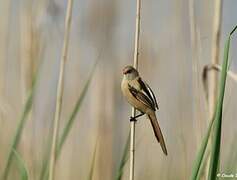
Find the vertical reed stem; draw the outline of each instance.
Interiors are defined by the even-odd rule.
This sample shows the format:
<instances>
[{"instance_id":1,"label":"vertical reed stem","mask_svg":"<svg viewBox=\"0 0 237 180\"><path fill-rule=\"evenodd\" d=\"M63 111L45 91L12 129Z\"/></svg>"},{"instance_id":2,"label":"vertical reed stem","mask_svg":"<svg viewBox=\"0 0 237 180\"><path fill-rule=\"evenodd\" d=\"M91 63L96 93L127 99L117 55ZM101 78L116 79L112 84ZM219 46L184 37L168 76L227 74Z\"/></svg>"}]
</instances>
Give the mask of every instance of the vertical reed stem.
<instances>
[{"instance_id":1,"label":"vertical reed stem","mask_svg":"<svg viewBox=\"0 0 237 180\"><path fill-rule=\"evenodd\" d=\"M141 4L141 0L137 0L136 15L136 21L135 38L134 55L134 68L138 69L138 65L139 47L140 29L140 18ZM135 158L134 160L135 152L135 121L131 121L130 125L131 131L130 129L131 134L130 138L130 176L129 180L134 180L134 168ZM135 108L132 108L132 116L134 117L136 113L136 112Z\"/></svg>"},{"instance_id":2,"label":"vertical reed stem","mask_svg":"<svg viewBox=\"0 0 237 180\"><path fill-rule=\"evenodd\" d=\"M214 13L213 26L212 48L211 60L211 64L219 64L220 59L219 56L220 42L221 32L222 12L222 0L216 0L215 3ZM208 98L209 108L209 120L211 120L213 118L215 107L217 96L217 82L218 80L217 73L213 71L209 73L209 85L208 94L209 100ZM210 158L209 157L208 161L205 174L205 178L207 179L208 175L208 173L207 173L209 169ZM212 138L211 136L210 142L212 143Z\"/></svg>"},{"instance_id":3,"label":"vertical reed stem","mask_svg":"<svg viewBox=\"0 0 237 180\"><path fill-rule=\"evenodd\" d=\"M220 40L221 30L222 4L222 0L216 0L215 3L215 10L214 19L213 30L213 34L212 41L213 39L212 45L212 49L211 64L219 64L220 58L219 59ZM209 110L210 118L208 119L211 119L214 113L214 110L217 97L216 95L217 93L217 73L213 71L209 74L210 79L209 84Z\"/></svg>"},{"instance_id":4,"label":"vertical reed stem","mask_svg":"<svg viewBox=\"0 0 237 180\"><path fill-rule=\"evenodd\" d=\"M72 8L73 0L68 0L67 7L64 31L65 29L64 36L64 41L63 46L60 63L60 68L57 90L56 108L55 112L53 128L53 133L51 150L50 155L49 174L49 180L53 180L54 178L55 163L56 155L56 145L57 141L58 127L61 111L62 104L63 86L63 81L65 64L67 57L68 50L69 36L71 22L72 12Z\"/></svg>"}]
</instances>

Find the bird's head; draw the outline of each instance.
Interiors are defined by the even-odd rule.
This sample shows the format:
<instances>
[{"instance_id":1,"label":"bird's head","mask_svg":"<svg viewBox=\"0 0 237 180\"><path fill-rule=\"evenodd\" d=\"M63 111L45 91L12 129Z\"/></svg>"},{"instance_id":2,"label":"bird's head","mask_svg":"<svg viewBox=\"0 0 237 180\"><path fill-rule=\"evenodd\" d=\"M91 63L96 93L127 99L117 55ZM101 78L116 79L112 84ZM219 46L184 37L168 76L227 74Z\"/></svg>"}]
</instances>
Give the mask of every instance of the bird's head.
<instances>
[{"instance_id":1,"label":"bird's head","mask_svg":"<svg viewBox=\"0 0 237 180\"><path fill-rule=\"evenodd\" d=\"M132 80L139 76L139 73L138 72L133 66L129 65L127 66L123 69L123 71L124 77L128 80Z\"/></svg>"}]
</instances>

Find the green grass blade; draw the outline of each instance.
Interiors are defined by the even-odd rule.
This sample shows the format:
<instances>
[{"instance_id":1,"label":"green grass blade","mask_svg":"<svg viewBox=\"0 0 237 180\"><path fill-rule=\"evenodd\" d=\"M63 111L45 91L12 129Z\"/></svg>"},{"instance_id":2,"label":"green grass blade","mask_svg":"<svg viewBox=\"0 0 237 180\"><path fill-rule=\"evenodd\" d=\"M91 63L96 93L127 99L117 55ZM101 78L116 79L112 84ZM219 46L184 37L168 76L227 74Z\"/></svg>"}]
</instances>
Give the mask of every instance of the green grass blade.
<instances>
[{"instance_id":1,"label":"green grass blade","mask_svg":"<svg viewBox=\"0 0 237 180\"><path fill-rule=\"evenodd\" d=\"M47 178L47 176L49 172L48 173L49 169L48 170L49 163L50 149L51 145L50 147L50 143L49 141L47 147L46 151L45 156L43 159L43 163L40 175L40 180L46 180Z\"/></svg>"},{"instance_id":2,"label":"green grass blade","mask_svg":"<svg viewBox=\"0 0 237 180\"><path fill-rule=\"evenodd\" d=\"M219 167L220 151L221 142L222 122L222 118L223 104L225 92L226 81L227 73L229 65L229 58L228 60L229 52L229 48L230 46L231 34L235 31L232 31L225 44L224 54L224 58L222 66L221 77L220 83L219 86L219 97L218 97L216 109L215 114L214 124L213 133L213 142L211 150L211 154L209 170L209 174L208 179L211 180L216 179L217 172Z\"/></svg>"},{"instance_id":3,"label":"green grass blade","mask_svg":"<svg viewBox=\"0 0 237 180\"><path fill-rule=\"evenodd\" d=\"M123 173L123 169L128 159L129 148L130 138L130 132L127 138L125 146L123 152L122 158L120 162L119 167L117 171L117 174L115 179L117 180L121 180L122 178Z\"/></svg>"},{"instance_id":4,"label":"green grass blade","mask_svg":"<svg viewBox=\"0 0 237 180\"><path fill-rule=\"evenodd\" d=\"M209 124L208 129L202 141L200 148L193 165L191 177L191 180L196 180L198 176L199 173L200 175L201 167L202 163L204 163L203 160L204 162L204 157L207 147L208 142L210 135L214 120L214 118Z\"/></svg>"},{"instance_id":5,"label":"green grass blade","mask_svg":"<svg viewBox=\"0 0 237 180\"><path fill-rule=\"evenodd\" d=\"M9 153L7 157L6 165L5 165L3 173L1 177L2 180L7 180L9 172L13 157L14 153L13 149L14 150L17 149L18 144L21 137L22 132L28 116L31 110L32 106L33 97L35 89L35 85L37 80L40 68L40 65L33 78L31 90L30 88L28 95L26 99L25 106L24 104L23 110L14 135L11 144Z\"/></svg>"},{"instance_id":6,"label":"green grass blade","mask_svg":"<svg viewBox=\"0 0 237 180\"><path fill-rule=\"evenodd\" d=\"M14 153L15 148L16 149L20 139L23 129L29 113L31 109L32 105L33 93L33 89L35 88L32 88L27 98L26 102L24 106L24 109L21 116L19 123L18 123L16 131L14 137L12 141L12 145L11 145L9 154L8 155L6 164L3 172L2 179L3 180L7 180L9 172L13 157Z\"/></svg>"},{"instance_id":7,"label":"green grass blade","mask_svg":"<svg viewBox=\"0 0 237 180\"><path fill-rule=\"evenodd\" d=\"M209 174L209 180L217 179L216 178L216 176L218 168L220 152L221 132L222 111L223 105L224 95L225 89L226 79L228 68L229 63L228 58L230 42L230 38L231 36L237 28L237 25L232 31L229 36L225 45L224 58L223 64L222 66L221 79L219 89L219 95L215 110L215 114L213 119L212 120L209 124L208 129L205 136L204 137L201 144L200 149L197 155L192 169L191 180L197 180L201 173L204 164L206 160L205 155L207 148L209 138L211 133L213 133L214 140L213 143L212 148L210 165Z\"/></svg>"},{"instance_id":8,"label":"green grass blade","mask_svg":"<svg viewBox=\"0 0 237 180\"><path fill-rule=\"evenodd\" d=\"M84 87L81 93L71 114L70 115L68 120L64 128L63 129L62 135L59 138L59 140L57 144L56 155L56 159L57 161L59 154L60 156L61 151L66 139L67 138L70 131L74 122L75 122L76 116L77 115L79 111L83 101L85 97L92 79L97 65L98 61L94 64L92 71L91 71ZM43 162L43 166L41 172L40 179L44 179L43 180L47 179L48 175L49 160L48 158Z\"/></svg>"},{"instance_id":9,"label":"green grass blade","mask_svg":"<svg viewBox=\"0 0 237 180\"><path fill-rule=\"evenodd\" d=\"M98 139L96 142L95 149L93 155L91 166L88 178L88 180L92 180L95 166L96 155L98 143Z\"/></svg>"},{"instance_id":10,"label":"green grass blade","mask_svg":"<svg viewBox=\"0 0 237 180\"><path fill-rule=\"evenodd\" d=\"M20 172L21 176L21 180L28 180L28 171L24 162L22 158L19 153L15 150L14 149L12 150L14 155L16 158L18 167L19 167Z\"/></svg>"},{"instance_id":11,"label":"green grass blade","mask_svg":"<svg viewBox=\"0 0 237 180\"><path fill-rule=\"evenodd\" d=\"M207 169L204 169L208 163L209 162L208 159L210 156L209 157L210 153L210 150L209 152L207 147L207 150L204 154L204 155L200 168L196 179L198 179L196 180L202 179L205 174L205 170Z\"/></svg>"},{"instance_id":12,"label":"green grass blade","mask_svg":"<svg viewBox=\"0 0 237 180\"><path fill-rule=\"evenodd\" d=\"M57 157L60 153L63 145L69 133L74 122L76 118L77 113L79 112L80 108L88 90L90 83L94 74L95 69L98 61L94 64L94 65L92 70L89 76L83 89L81 94L78 99L74 108L71 114L70 115L69 119L66 124L63 130L63 132L59 139L59 142L57 146L57 151L56 155Z\"/></svg>"}]
</instances>

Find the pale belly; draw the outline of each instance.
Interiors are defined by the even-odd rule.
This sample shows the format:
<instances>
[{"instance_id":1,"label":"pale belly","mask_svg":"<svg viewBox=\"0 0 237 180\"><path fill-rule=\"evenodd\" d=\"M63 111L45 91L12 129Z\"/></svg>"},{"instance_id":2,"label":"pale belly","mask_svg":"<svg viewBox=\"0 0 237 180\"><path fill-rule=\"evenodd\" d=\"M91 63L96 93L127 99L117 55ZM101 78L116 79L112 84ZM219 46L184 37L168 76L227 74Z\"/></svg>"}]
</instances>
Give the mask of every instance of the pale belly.
<instances>
[{"instance_id":1,"label":"pale belly","mask_svg":"<svg viewBox=\"0 0 237 180\"><path fill-rule=\"evenodd\" d=\"M127 98L126 99L128 102L130 104L138 110L144 113L146 113L146 112L148 108L142 103L135 98L130 92L128 88L128 84L127 81L122 80L121 87L123 95Z\"/></svg>"}]
</instances>

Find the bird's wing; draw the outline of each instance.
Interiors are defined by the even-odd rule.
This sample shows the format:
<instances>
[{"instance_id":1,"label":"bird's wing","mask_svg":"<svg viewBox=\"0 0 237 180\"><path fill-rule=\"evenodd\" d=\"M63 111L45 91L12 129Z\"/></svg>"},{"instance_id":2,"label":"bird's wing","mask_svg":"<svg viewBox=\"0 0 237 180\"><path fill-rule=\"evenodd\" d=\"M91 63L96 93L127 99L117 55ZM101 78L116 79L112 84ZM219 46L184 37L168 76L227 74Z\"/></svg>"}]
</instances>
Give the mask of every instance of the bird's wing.
<instances>
[{"instance_id":1,"label":"bird's wing","mask_svg":"<svg viewBox=\"0 0 237 180\"><path fill-rule=\"evenodd\" d=\"M157 109L159 109L156 97L154 93L150 87L146 82L144 82L152 97L152 99Z\"/></svg>"},{"instance_id":2,"label":"bird's wing","mask_svg":"<svg viewBox=\"0 0 237 180\"><path fill-rule=\"evenodd\" d=\"M155 95L154 94L152 90L149 85L140 78L138 78L138 83L139 83L141 88L149 98L152 102L154 109L157 109L155 108L159 109L158 106Z\"/></svg>"},{"instance_id":3,"label":"bird's wing","mask_svg":"<svg viewBox=\"0 0 237 180\"><path fill-rule=\"evenodd\" d=\"M153 104L152 100L144 93L142 92L144 91L141 91L133 87L132 85L128 84L128 88L130 92L133 96L135 98L140 102L144 104L146 106L155 111L155 106Z\"/></svg>"}]
</instances>

